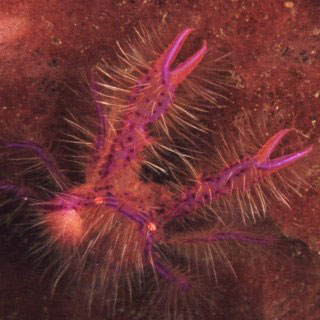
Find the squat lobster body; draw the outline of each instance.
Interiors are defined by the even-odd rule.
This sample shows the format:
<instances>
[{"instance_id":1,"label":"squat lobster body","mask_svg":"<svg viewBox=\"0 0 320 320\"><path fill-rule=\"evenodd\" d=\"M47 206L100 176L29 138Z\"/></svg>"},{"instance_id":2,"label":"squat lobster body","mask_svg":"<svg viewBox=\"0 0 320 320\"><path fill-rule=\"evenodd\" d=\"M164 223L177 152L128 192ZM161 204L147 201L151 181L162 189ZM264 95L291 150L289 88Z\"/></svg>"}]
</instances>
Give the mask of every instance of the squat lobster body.
<instances>
[{"instance_id":1,"label":"squat lobster body","mask_svg":"<svg viewBox=\"0 0 320 320\"><path fill-rule=\"evenodd\" d=\"M37 155L62 190L46 203L39 203L36 195L29 195L30 199L39 210L37 217L48 239L48 246L62 252L63 259L74 259L80 266L79 276L86 277L90 273L94 274L92 286L93 290L101 283L107 300L111 302L113 313L116 313L118 300L125 300L126 293L136 290L130 286L136 277L142 279L146 268L153 270L155 278L159 278L168 282L168 298L162 293L158 307L162 309L162 302L171 316L175 314L173 303L169 301L174 293L177 300L180 294L190 295L184 301L203 294L194 288L194 283L188 273L176 267L176 261L170 262L166 255L170 250L170 246L207 243L211 251L220 241L235 241L250 244L264 244L272 242L272 237L235 230L222 226L184 233L168 234L167 229L173 222L185 219L194 214L197 210L233 193L245 192L274 173L297 162L311 153L313 146L272 160L271 155L280 142L292 129L283 129L271 137L254 156L248 157L233 165L222 169L220 173L196 177L192 186L181 188L180 194L165 185L141 181L140 172L146 147L157 144L159 139L152 136L148 127L164 117L175 101L175 93L178 87L201 62L207 51L207 45L205 41L201 48L184 62L174 68L171 67L192 30L188 28L181 32L147 72L141 76L131 88L122 90L127 96L127 102L119 120L110 121L101 101L96 102L99 125L99 130L93 144L93 154L88 164L84 183L69 188L65 176L61 173L52 157L37 144L17 142L8 144L7 148L28 149ZM20 195L27 192L22 188L6 182L0 182L0 189ZM112 84L93 82L93 91L100 99L107 99L107 95L98 91L98 86L112 91ZM119 288L121 281L126 281L124 293ZM182 318L192 318L192 311ZM61 269L65 270L64 263Z\"/></svg>"}]
</instances>

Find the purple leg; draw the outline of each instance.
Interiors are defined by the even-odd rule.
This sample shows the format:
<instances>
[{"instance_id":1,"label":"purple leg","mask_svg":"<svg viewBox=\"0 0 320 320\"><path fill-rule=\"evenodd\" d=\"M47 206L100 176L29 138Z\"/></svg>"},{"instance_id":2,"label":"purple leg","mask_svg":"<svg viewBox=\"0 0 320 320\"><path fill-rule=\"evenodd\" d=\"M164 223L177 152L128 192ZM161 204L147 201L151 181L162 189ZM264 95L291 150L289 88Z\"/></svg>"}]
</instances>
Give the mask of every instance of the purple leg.
<instances>
[{"instance_id":1,"label":"purple leg","mask_svg":"<svg viewBox=\"0 0 320 320\"><path fill-rule=\"evenodd\" d=\"M26 201L30 199L30 198L35 199L36 199L36 195L32 192L25 188L20 186L16 186L16 185L5 182L0 181L0 190L16 194L18 197Z\"/></svg>"},{"instance_id":2,"label":"purple leg","mask_svg":"<svg viewBox=\"0 0 320 320\"><path fill-rule=\"evenodd\" d=\"M180 289L187 290L191 288L191 285L187 279L183 275L178 273L171 270L158 260L157 259L154 263L154 267L157 272L164 278L169 281L173 282L178 285Z\"/></svg>"},{"instance_id":3,"label":"purple leg","mask_svg":"<svg viewBox=\"0 0 320 320\"><path fill-rule=\"evenodd\" d=\"M178 285L180 289L186 290L190 288L191 286L190 284L184 276L178 272L175 272L168 267L165 266L160 260L160 259L156 253L154 253L153 246L153 239L152 232L148 231L147 230L146 239L145 256L152 266L157 273L167 280L172 282Z\"/></svg>"},{"instance_id":4,"label":"purple leg","mask_svg":"<svg viewBox=\"0 0 320 320\"><path fill-rule=\"evenodd\" d=\"M4 147L13 149L16 148L27 149L33 151L40 159L44 164L54 179L58 186L62 189L66 187L68 180L66 176L59 170L57 165L53 158L40 146L38 144L29 142L17 142L13 143L10 143L5 145Z\"/></svg>"}]
</instances>

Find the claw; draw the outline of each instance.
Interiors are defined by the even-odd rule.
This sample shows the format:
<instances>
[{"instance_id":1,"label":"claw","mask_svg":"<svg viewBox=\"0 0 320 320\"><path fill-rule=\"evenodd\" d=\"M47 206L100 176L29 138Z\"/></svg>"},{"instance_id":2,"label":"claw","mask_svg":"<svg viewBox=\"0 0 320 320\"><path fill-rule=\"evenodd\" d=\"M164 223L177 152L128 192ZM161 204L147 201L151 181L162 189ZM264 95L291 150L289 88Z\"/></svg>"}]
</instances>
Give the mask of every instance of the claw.
<instances>
[{"instance_id":1,"label":"claw","mask_svg":"<svg viewBox=\"0 0 320 320\"><path fill-rule=\"evenodd\" d=\"M204 203L210 203L216 199L236 191L244 191L248 189L252 186L260 182L264 177L268 176L277 171L288 166L309 155L313 149L313 145L297 152L270 160L270 156L281 141L289 132L296 129L283 129L269 139L254 157L244 159L238 163L227 168L215 176L208 176L198 180L198 184L194 188L190 190L180 204L175 210L174 216L175 218L191 212L196 208Z\"/></svg>"},{"instance_id":2,"label":"claw","mask_svg":"<svg viewBox=\"0 0 320 320\"><path fill-rule=\"evenodd\" d=\"M270 138L263 146L260 151L259 151L255 157L255 159L259 162L257 163L262 163L269 160L271 154L281 141L284 137L286 135L291 131L294 129L283 129Z\"/></svg>"},{"instance_id":3,"label":"claw","mask_svg":"<svg viewBox=\"0 0 320 320\"><path fill-rule=\"evenodd\" d=\"M97 171L100 177L105 177L115 172L116 168L123 168L129 164L132 160L136 160L146 145L153 143L152 139L148 134L147 125L153 123L166 113L173 103L175 91L177 87L198 65L206 54L207 48L205 40L203 45L198 51L172 70L170 69L181 49L184 43L193 29L187 28L178 35L156 62L155 64L133 88L132 92L128 100L130 107L127 113L124 127L115 139L110 148L110 153L101 157L101 165L97 167Z\"/></svg>"},{"instance_id":4,"label":"claw","mask_svg":"<svg viewBox=\"0 0 320 320\"><path fill-rule=\"evenodd\" d=\"M207 51L207 46L206 41L204 41L202 47L193 55L186 60L173 70L170 70L170 67L179 53L184 43L193 29L187 28L179 34L169 47L166 50L159 60L157 65L161 65L162 75L165 82L166 86L176 86L184 80L197 66L201 62L205 55Z\"/></svg>"},{"instance_id":5,"label":"claw","mask_svg":"<svg viewBox=\"0 0 320 320\"><path fill-rule=\"evenodd\" d=\"M270 161L270 156L275 149L287 133L295 129L285 129L280 131L268 140L254 158L257 162L257 169L266 170L270 174L276 171L286 167L299 160L305 157L312 151L313 147L312 145L306 148L301 151L295 152L288 155L284 156L271 160Z\"/></svg>"}]
</instances>

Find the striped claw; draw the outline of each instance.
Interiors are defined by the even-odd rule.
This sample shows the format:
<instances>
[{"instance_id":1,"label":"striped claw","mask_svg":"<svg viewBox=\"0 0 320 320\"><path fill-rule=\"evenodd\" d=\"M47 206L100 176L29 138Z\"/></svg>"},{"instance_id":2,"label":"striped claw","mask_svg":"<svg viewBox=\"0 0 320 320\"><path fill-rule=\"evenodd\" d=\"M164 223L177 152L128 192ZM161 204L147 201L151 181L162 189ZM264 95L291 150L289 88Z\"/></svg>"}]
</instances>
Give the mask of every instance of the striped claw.
<instances>
[{"instance_id":1,"label":"striped claw","mask_svg":"<svg viewBox=\"0 0 320 320\"><path fill-rule=\"evenodd\" d=\"M301 159L305 157L312 151L313 147L312 145L306 148L301 151L295 152L285 156L270 160L270 156L275 149L287 133L295 129L283 129L276 134L267 141L258 153L254 158L257 161L256 168L262 170L267 171L263 174L271 174L276 171L286 167Z\"/></svg>"},{"instance_id":2,"label":"striped claw","mask_svg":"<svg viewBox=\"0 0 320 320\"><path fill-rule=\"evenodd\" d=\"M176 86L184 80L197 66L201 62L205 55L207 51L207 46L206 41L204 41L202 47L193 55L186 60L173 70L170 70L170 67L173 63L180 51L184 43L193 29L187 28L179 34L169 47L166 50L159 60L157 64L161 65L162 76L164 80L167 87L172 86Z\"/></svg>"},{"instance_id":3,"label":"striped claw","mask_svg":"<svg viewBox=\"0 0 320 320\"><path fill-rule=\"evenodd\" d=\"M177 86L197 67L204 57L207 51L207 46L205 41L200 49L194 54L175 68L170 69L181 49L184 43L193 29L187 28L178 35L159 58L154 65L135 85L128 99L130 107L125 117L125 121L121 131L110 146L110 153L100 157L107 160L99 164L97 170L100 177L105 177L116 171L116 168L123 168L134 160L137 160L139 155L148 144L152 144L155 140L148 135L147 125L156 122L161 116L165 115L173 103ZM101 136L105 136L105 128L102 126ZM99 105L98 107L98 113L101 120L104 120L100 114ZM103 144L98 143L98 146Z\"/></svg>"},{"instance_id":4,"label":"striped claw","mask_svg":"<svg viewBox=\"0 0 320 320\"><path fill-rule=\"evenodd\" d=\"M191 189L179 206L175 211L174 216L178 217L193 210L198 206L209 201L215 200L223 196L230 194L235 191L243 191L258 183L265 177L270 175L275 172L290 165L303 158L309 155L313 149L312 145L300 151L270 160L270 157L272 153L286 135L294 129L283 129L269 139L254 157L244 159L238 163L224 169L221 173L214 176L207 176L198 181L198 185Z\"/></svg>"}]
</instances>

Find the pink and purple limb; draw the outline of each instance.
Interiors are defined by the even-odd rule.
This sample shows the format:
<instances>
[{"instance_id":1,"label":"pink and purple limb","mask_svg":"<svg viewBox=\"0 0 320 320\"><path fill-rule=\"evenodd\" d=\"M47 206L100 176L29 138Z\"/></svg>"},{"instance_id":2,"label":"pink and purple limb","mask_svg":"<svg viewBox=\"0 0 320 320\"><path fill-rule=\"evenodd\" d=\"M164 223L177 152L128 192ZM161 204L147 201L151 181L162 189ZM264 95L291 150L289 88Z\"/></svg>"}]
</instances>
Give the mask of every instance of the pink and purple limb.
<instances>
[{"instance_id":1,"label":"pink and purple limb","mask_svg":"<svg viewBox=\"0 0 320 320\"><path fill-rule=\"evenodd\" d=\"M185 197L180 202L173 215L175 217L183 216L205 204L211 203L221 197L229 195L233 192L240 191L244 191L263 180L266 177L281 169L287 167L310 154L314 146L310 146L300 151L274 159L269 159L272 153L287 133L295 129L283 129L277 133L267 141L257 154L253 157L244 159L238 163L226 168L220 173L215 176L207 176L200 179L197 184L191 190L187 191Z\"/></svg>"},{"instance_id":2,"label":"pink and purple limb","mask_svg":"<svg viewBox=\"0 0 320 320\"><path fill-rule=\"evenodd\" d=\"M68 184L68 180L66 176L62 173L57 164L53 158L48 152L44 150L44 148L37 144L32 142L14 142L12 143L7 144L3 147L10 149L24 149L29 150L36 154L37 156L41 161L47 169L59 187L59 188L63 190L67 185Z\"/></svg>"},{"instance_id":3,"label":"pink and purple limb","mask_svg":"<svg viewBox=\"0 0 320 320\"><path fill-rule=\"evenodd\" d=\"M144 76L134 88L128 100L129 104L128 111L124 116L124 122L123 127L111 143L110 150L106 156L106 161L102 161L99 170L99 174L101 178L109 177L116 171L125 167L132 161L138 158L141 152L148 144L154 142L149 136L147 130L147 125L153 123L166 113L173 102L175 90L180 83L194 70L204 57L208 48L205 41L201 49L184 62L172 70L170 68L192 29L187 29L180 33L155 64L153 68Z\"/></svg>"},{"instance_id":4,"label":"pink and purple limb","mask_svg":"<svg viewBox=\"0 0 320 320\"><path fill-rule=\"evenodd\" d=\"M44 148L39 145L35 143L29 142L13 142L5 145L4 144L4 148L9 149L25 149L30 151L34 153L43 164L50 174L58 186L61 190L65 189L69 181L67 177L62 173L55 161L48 152L44 150ZM15 185L4 181L0 181L0 190L2 190L10 193L25 201L30 200L34 200L39 199L39 195L35 191L31 191L29 188Z\"/></svg>"},{"instance_id":5,"label":"pink and purple limb","mask_svg":"<svg viewBox=\"0 0 320 320\"><path fill-rule=\"evenodd\" d=\"M20 199L24 200L25 201L32 199L37 199L38 197L39 196L35 194L35 192L28 189L24 187L9 183L1 181L0 182L0 190L13 194Z\"/></svg>"}]
</instances>

